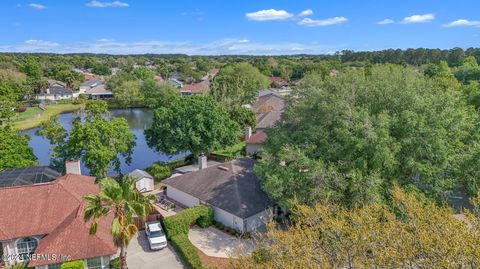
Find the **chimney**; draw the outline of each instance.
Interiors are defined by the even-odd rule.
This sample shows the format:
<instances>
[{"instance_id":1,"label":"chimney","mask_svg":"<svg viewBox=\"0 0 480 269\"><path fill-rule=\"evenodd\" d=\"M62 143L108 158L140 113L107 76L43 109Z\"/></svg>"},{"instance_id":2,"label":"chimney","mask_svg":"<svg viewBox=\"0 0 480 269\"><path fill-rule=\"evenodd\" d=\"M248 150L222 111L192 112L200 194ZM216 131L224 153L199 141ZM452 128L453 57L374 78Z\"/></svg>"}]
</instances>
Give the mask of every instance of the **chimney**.
<instances>
[{"instance_id":1,"label":"chimney","mask_svg":"<svg viewBox=\"0 0 480 269\"><path fill-rule=\"evenodd\" d=\"M202 154L202 155L199 156L198 160L199 170L201 170L207 168L207 157Z\"/></svg>"},{"instance_id":2,"label":"chimney","mask_svg":"<svg viewBox=\"0 0 480 269\"><path fill-rule=\"evenodd\" d=\"M252 135L252 128L249 126L248 125L245 129L245 141L248 141Z\"/></svg>"},{"instance_id":3,"label":"chimney","mask_svg":"<svg viewBox=\"0 0 480 269\"><path fill-rule=\"evenodd\" d=\"M74 174L81 175L81 167L80 160L67 160L65 163L65 168L66 174Z\"/></svg>"}]
</instances>

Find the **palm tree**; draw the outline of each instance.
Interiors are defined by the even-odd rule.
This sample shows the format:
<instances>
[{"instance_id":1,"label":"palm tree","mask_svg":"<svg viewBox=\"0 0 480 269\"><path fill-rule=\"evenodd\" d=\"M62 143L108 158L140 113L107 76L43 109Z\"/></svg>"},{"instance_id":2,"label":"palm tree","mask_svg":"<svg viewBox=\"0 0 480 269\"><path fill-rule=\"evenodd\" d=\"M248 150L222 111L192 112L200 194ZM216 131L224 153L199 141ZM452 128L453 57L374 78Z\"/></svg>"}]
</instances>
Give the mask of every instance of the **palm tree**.
<instances>
[{"instance_id":1,"label":"palm tree","mask_svg":"<svg viewBox=\"0 0 480 269\"><path fill-rule=\"evenodd\" d=\"M120 250L120 255L121 269L127 269L126 252L126 248L132 238L138 231L133 221L133 216L139 216L145 218L153 209L152 202L156 200L155 195L150 195L144 196L138 192L135 186L135 180L125 176L120 182L110 178L103 179L99 183L101 190L97 195L86 195L84 198L87 202L84 213L84 221L93 220L89 231L92 235L96 233L98 224L96 220L110 214L114 215L111 227L111 233L114 239L114 243Z\"/></svg>"}]
</instances>

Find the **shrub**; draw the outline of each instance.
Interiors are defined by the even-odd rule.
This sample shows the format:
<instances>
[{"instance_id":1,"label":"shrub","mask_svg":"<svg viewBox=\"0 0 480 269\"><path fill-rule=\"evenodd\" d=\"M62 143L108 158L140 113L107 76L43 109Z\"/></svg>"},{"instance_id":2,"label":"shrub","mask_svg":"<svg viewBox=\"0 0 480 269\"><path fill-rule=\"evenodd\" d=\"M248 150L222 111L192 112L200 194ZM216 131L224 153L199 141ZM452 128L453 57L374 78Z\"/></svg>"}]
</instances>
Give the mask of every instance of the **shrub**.
<instances>
[{"instance_id":1,"label":"shrub","mask_svg":"<svg viewBox=\"0 0 480 269\"><path fill-rule=\"evenodd\" d=\"M27 106L26 105L22 105L16 108L16 110L17 112L22 113L26 111L27 110Z\"/></svg>"},{"instance_id":2,"label":"shrub","mask_svg":"<svg viewBox=\"0 0 480 269\"><path fill-rule=\"evenodd\" d=\"M252 236L250 232L245 232L243 235L243 236L245 239L249 239L253 237Z\"/></svg>"},{"instance_id":3,"label":"shrub","mask_svg":"<svg viewBox=\"0 0 480 269\"><path fill-rule=\"evenodd\" d=\"M208 210L202 215L197 219L197 224L202 228L206 228L212 225L214 221L213 211L210 207L209 209L211 210Z\"/></svg>"},{"instance_id":4,"label":"shrub","mask_svg":"<svg viewBox=\"0 0 480 269\"><path fill-rule=\"evenodd\" d=\"M199 218L202 218L202 225L212 224L213 218L213 210L205 205L200 205L195 207L186 209L180 212L173 216L168 217L164 219L164 223L167 236L170 240L174 236L180 234L188 234L189 229L191 225L195 223ZM203 226L204 228L209 226Z\"/></svg>"},{"instance_id":5,"label":"shrub","mask_svg":"<svg viewBox=\"0 0 480 269\"><path fill-rule=\"evenodd\" d=\"M17 262L19 263L16 263L12 265L5 267L5 269L29 269L29 267L27 267L27 264L22 262Z\"/></svg>"},{"instance_id":6,"label":"shrub","mask_svg":"<svg viewBox=\"0 0 480 269\"><path fill-rule=\"evenodd\" d=\"M61 265L61 269L84 269L85 267L85 262L82 260L74 260L76 261L72 261L64 263Z\"/></svg>"},{"instance_id":7,"label":"shrub","mask_svg":"<svg viewBox=\"0 0 480 269\"><path fill-rule=\"evenodd\" d=\"M167 165L159 163L154 163L153 165L146 169L147 172L154 177L155 180L159 181L164 179L170 176L172 172L172 169Z\"/></svg>"},{"instance_id":8,"label":"shrub","mask_svg":"<svg viewBox=\"0 0 480 269\"><path fill-rule=\"evenodd\" d=\"M172 246L173 245L187 266L188 267L194 269L202 269L204 268L201 261L196 248L189 240L187 234L179 234L171 237Z\"/></svg>"},{"instance_id":9,"label":"shrub","mask_svg":"<svg viewBox=\"0 0 480 269\"><path fill-rule=\"evenodd\" d=\"M115 258L110 261L110 266L109 264L110 269L120 269L121 265L121 261L119 257L117 257Z\"/></svg>"}]
</instances>

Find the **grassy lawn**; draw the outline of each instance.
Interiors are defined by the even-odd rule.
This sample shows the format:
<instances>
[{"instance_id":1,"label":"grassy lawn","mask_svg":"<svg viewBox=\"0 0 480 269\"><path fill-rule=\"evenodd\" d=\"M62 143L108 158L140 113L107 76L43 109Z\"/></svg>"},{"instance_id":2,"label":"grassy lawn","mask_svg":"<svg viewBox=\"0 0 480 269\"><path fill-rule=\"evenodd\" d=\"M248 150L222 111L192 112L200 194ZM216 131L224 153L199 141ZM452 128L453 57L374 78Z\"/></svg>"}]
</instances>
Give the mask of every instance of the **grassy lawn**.
<instances>
[{"instance_id":1,"label":"grassy lawn","mask_svg":"<svg viewBox=\"0 0 480 269\"><path fill-rule=\"evenodd\" d=\"M243 156L244 155L242 151L245 146L245 142L241 142L232 146L229 146L221 150L220 150L213 152L213 154L234 158Z\"/></svg>"},{"instance_id":2,"label":"grassy lawn","mask_svg":"<svg viewBox=\"0 0 480 269\"><path fill-rule=\"evenodd\" d=\"M47 121L53 116L61 114L61 113L74 111L82 108L83 106L82 104L76 105L68 103L69 104L63 104L49 105L45 106L46 110L44 111L37 107L29 108L24 112L18 114L12 123L13 127L19 130L25 130L37 127L41 125L42 123Z\"/></svg>"}]
</instances>

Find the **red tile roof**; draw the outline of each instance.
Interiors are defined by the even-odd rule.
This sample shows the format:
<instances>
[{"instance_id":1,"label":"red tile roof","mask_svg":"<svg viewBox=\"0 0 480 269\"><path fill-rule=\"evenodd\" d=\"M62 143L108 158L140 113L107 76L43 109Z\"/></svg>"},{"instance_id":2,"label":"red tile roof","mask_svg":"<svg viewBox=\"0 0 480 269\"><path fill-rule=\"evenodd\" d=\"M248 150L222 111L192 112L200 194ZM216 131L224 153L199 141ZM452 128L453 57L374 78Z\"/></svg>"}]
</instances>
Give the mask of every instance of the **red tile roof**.
<instances>
[{"instance_id":1,"label":"red tile roof","mask_svg":"<svg viewBox=\"0 0 480 269\"><path fill-rule=\"evenodd\" d=\"M71 256L73 260L115 254L116 249L109 231L111 216L101 220L96 236L90 236L88 232L89 224L83 221L83 197L87 194L97 194L100 189L95 183L95 177L68 174L51 182L41 184L24 186L0 188L0 241L30 236L47 235L39 241L41 242L35 252L38 254L53 253ZM45 261L37 260L30 262L30 266L53 263L55 261Z\"/></svg>"},{"instance_id":2,"label":"red tile roof","mask_svg":"<svg viewBox=\"0 0 480 269\"><path fill-rule=\"evenodd\" d=\"M261 131L254 133L246 142L246 144L262 144L266 141L267 137L268 137L266 133L262 131Z\"/></svg>"},{"instance_id":3,"label":"red tile roof","mask_svg":"<svg viewBox=\"0 0 480 269\"><path fill-rule=\"evenodd\" d=\"M205 83L199 82L201 83L197 83L184 86L181 90L184 91L188 91L195 94L196 93L201 93L207 89L208 87Z\"/></svg>"}]
</instances>

